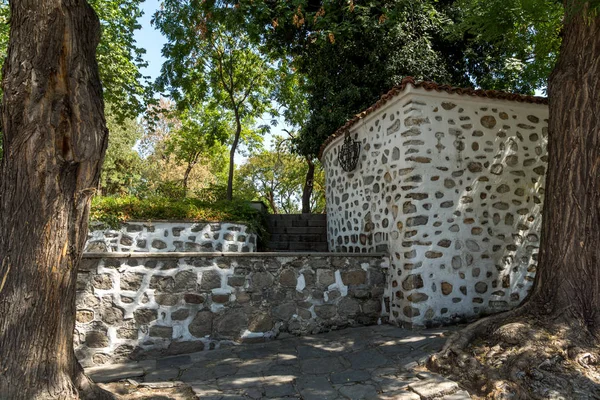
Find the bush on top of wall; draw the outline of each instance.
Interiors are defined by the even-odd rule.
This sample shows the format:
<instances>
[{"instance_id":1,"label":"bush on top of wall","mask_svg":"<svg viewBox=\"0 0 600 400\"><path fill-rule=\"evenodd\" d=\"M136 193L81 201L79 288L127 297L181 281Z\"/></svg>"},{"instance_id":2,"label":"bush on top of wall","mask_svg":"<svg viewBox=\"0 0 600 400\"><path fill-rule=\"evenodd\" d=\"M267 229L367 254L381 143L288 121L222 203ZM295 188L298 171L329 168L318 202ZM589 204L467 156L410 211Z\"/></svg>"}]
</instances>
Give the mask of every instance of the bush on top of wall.
<instances>
[{"instance_id":1,"label":"bush on top of wall","mask_svg":"<svg viewBox=\"0 0 600 400\"><path fill-rule=\"evenodd\" d=\"M110 196L108 197L95 197L92 202L90 217L91 221L103 223L114 228L127 221L134 220L185 220L203 222L232 222L243 223L260 235L264 232L264 218L260 212L253 208L245 201L224 201L208 202L193 198L176 199L161 197L138 198L133 196L116 197Z\"/></svg>"}]
</instances>

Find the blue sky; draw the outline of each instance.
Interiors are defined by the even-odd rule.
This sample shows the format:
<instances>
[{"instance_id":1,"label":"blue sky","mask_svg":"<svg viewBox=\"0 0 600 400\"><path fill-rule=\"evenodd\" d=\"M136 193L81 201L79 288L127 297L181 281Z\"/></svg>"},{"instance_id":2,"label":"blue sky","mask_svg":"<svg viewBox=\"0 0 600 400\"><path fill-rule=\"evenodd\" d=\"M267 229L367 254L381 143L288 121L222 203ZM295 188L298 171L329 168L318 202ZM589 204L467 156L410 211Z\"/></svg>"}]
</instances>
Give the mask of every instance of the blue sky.
<instances>
[{"instance_id":1,"label":"blue sky","mask_svg":"<svg viewBox=\"0 0 600 400\"><path fill-rule=\"evenodd\" d=\"M154 79L156 79L160 73L160 69L164 60L161 54L162 47L166 40L160 33L152 27L150 22L155 11L159 8L160 0L146 0L142 5L144 13L140 21L142 29L136 32L135 38L139 46L146 49L146 53L145 58L149 65L141 72L145 75L150 76Z\"/></svg>"}]
</instances>

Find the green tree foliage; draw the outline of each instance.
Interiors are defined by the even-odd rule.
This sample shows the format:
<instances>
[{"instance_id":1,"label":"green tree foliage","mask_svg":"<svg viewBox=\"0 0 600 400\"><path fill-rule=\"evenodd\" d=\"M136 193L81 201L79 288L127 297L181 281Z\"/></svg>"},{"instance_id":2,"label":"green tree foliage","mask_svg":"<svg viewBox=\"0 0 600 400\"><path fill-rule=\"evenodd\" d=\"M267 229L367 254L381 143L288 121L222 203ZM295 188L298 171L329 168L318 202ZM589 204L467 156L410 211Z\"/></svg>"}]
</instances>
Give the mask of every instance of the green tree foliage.
<instances>
[{"instance_id":1,"label":"green tree foliage","mask_svg":"<svg viewBox=\"0 0 600 400\"><path fill-rule=\"evenodd\" d=\"M224 159L225 146L233 125L231 114L210 106L202 106L189 111L179 113L179 125L166 140L165 147L165 156L173 156L176 163L185 165L185 170L182 180L182 185L184 196L187 192L190 175L194 167L201 162L215 172L222 169Z\"/></svg>"},{"instance_id":2,"label":"green tree foliage","mask_svg":"<svg viewBox=\"0 0 600 400\"><path fill-rule=\"evenodd\" d=\"M469 35L474 47L483 46L489 50L488 60L494 59L498 60L490 63L493 68L482 71L477 77L477 81L482 87L492 89L506 89L523 92L530 92L534 89L546 86L551 72L555 65L559 54L564 11L562 3L557 1L533 0L459 0L459 6L463 13L462 19L453 29L454 36ZM468 53L464 55L467 60L472 56Z\"/></svg>"},{"instance_id":3,"label":"green tree foliage","mask_svg":"<svg viewBox=\"0 0 600 400\"><path fill-rule=\"evenodd\" d=\"M103 195L113 195L130 193L133 188L139 185L142 175L142 160L138 153L133 148L137 141L141 139L143 132L141 125L133 118L119 119L113 111L113 107L107 107L105 115L109 134L109 142L102 170L100 182L100 193Z\"/></svg>"},{"instance_id":4,"label":"green tree foliage","mask_svg":"<svg viewBox=\"0 0 600 400\"><path fill-rule=\"evenodd\" d=\"M145 110L146 103L151 100L152 93L150 84L143 82L146 78L141 74L140 69L148 64L143 59L145 50L137 46L134 39L134 32L140 28L139 19L142 15L141 4L145 0L89 0L90 5L94 8L101 21L102 32L101 41L97 49L97 60L99 65L100 75L104 90L104 97L106 102L112 105L115 114L121 119L126 117L133 118L137 116Z\"/></svg>"},{"instance_id":5,"label":"green tree foliage","mask_svg":"<svg viewBox=\"0 0 600 400\"><path fill-rule=\"evenodd\" d=\"M255 153L250 157L239 167L236 182L236 189L239 197L249 200L259 200L267 204L270 212L275 214L282 213L300 213L301 197L308 168L305 158L290 152L289 141L276 138L277 144L274 150L269 151L265 150ZM323 212L325 207L324 196L324 174L322 169L319 165L315 174L314 193L311 204L311 212Z\"/></svg>"},{"instance_id":6,"label":"green tree foliage","mask_svg":"<svg viewBox=\"0 0 600 400\"><path fill-rule=\"evenodd\" d=\"M542 86L546 76L543 68L524 69L532 54L555 46L550 36L540 40L538 46L518 52L519 43L510 42L493 43L466 28L475 14L465 10L460 0L416 1L409 0L341 1L275 0L267 2L258 2L250 0L225 0L217 3L233 4L244 15L247 29L257 41L264 42L269 50L280 57L292 59L297 72L305 76L309 113L296 140L296 149L303 155L316 155L323 140L353 115L370 105L403 77L409 75L422 79L462 86L478 85L482 87L531 93L535 88ZM495 9L480 0L481 8L493 15ZM511 1L508 6L498 4L499 9L510 9L519 0ZM519 24L519 30L526 26L527 14ZM202 7L211 7L215 2L203 2ZM549 13L549 21L557 15Z\"/></svg>"},{"instance_id":7,"label":"green tree foliage","mask_svg":"<svg viewBox=\"0 0 600 400\"><path fill-rule=\"evenodd\" d=\"M146 114L153 117L143 119L143 136L138 144L137 149L144 160L144 166L142 180L135 194L142 197L159 195L171 198L182 198L188 194L197 195L211 187L226 181L225 169L227 157L226 153L232 119L230 114L218 110L207 105L197 107L196 109L180 111L176 109L173 101L163 98L156 104L150 105ZM244 131L241 135L247 139Z\"/></svg>"},{"instance_id":8,"label":"green tree foliage","mask_svg":"<svg viewBox=\"0 0 600 400\"><path fill-rule=\"evenodd\" d=\"M227 195L227 199L231 200L233 188L234 158L243 131L254 125L256 121L270 106L270 91L275 71L270 61L252 42L238 19L240 14L233 7L217 8L207 13L201 2L195 1L165 0L161 9L155 14L153 22L169 41L162 50L167 59L158 82L160 90L168 90L180 109L189 108L205 102L211 103L216 107L232 112L235 124L231 134L233 139L231 143Z\"/></svg>"}]
</instances>

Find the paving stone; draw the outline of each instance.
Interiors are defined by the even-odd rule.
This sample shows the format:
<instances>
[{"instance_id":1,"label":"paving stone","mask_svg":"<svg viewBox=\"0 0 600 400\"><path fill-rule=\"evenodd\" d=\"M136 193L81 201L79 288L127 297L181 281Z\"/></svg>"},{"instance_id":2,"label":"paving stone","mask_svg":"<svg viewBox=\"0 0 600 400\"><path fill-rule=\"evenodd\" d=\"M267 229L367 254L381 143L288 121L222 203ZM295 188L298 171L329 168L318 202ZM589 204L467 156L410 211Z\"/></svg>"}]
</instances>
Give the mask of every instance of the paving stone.
<instances>
[{"instance_id":1,"label":"paving stone","mask_svg":"<svg viewBox=\"0 0 600 400\"><path fill-rule=\"evenodd\" d=\"M170 367L168 368L161 368L147 373L144 377L144 382L160 382L171 381L177 379L180 373L179 368Z\"/></svg>"},{"instance_id":2,"label":"paving stone","mask_svg":"<svg viewBox=\"0 0 600 400\"><path fill-rule=\"evenodd\" d=\"M179 379L184 382L200 382L205 381L212 380L216 378L215 372L213 368L197 367L193 367L195 368L190 368L183 371L181 376Z\"/></svg>"},{"instance_id":3,"label":"paving stone","mask_svg":"<svg viewBox=\"0 0 600 400\"><path fill-rule=\"evenodd\" d=\"M393 363L382 354L377 351L373 349L366 349L368 350L363 350L353 353L343 355L352 364L352 368L359 369L375 368L386 365Z\"/></svg>"},{"instance_id":4,"label":"paving stone","mask_svg":"<svg viewBox=\"0 0 600 400\"><path fill-rule=\"evenodd\" d=\"M306 375L298 378L296 382L296 386L301 395L304 400L328 400L337 398L338 394L326 377L322 376L312 376Z\"/></svg>"},{"instance_id":5,"label":"paving stone","mask_svg":"<svg viewBox=\"0 0 600 400\"><path fill-rule=\"evenodd\" d=\"M367 371L363 370L355 370L352 369L337 373L332 373L330 379L333 384L343 384L353 382L361 382L369 380L371 377L371 373Z\"/></svg>"},{"instance_id":6,"label":"paving stone","mask_svg":"<svg viewBox=\"0 0 600 400\"><path fill-rule=\"evenodd\" d=\"M329 357L333 355L337 355L333 351L327 350L312 346L298 346L297 351L298 349L298 357L302 359L319 358Z\"/></svg>"},{"instance_id":7,"label":"paving stone","mask_svg":"<svg viewBox=\"0 0 600 400\"><path fill-rule=\"evenodd\" d=\"M403 377L397 377L391 376L389 377L382 377L376 381L379 387L384 393L388 393L393 392L400 390L406 390L410 384L416 380L406 379L401 378Z\"/></svg>"},{"instance_id":8,"label":"paving stone","mask_svg":"<svg viewBox=\"0 0 600 400\"><path fill-rule=\"evenodd\" d=\"M267 385L272 385L286 383L292 383L297 379L297 375L293 374L283 374L282 372L282 374L266 376L264 378L264 384Z\"/></svg>"},{"instance_id":9,"label":"paving stone","mask_svg":"<svg viewBox=\"0 0 600 400\"><path fill-rule=\"evenodd\" d=\"M321 358L304 360L300 362L301 368L303 373L308 374L326 374L344 371L342 370L347 369L340 361L337 357L329 357L327 358Z\"/></svg>"},{"instance_id":10,"label":"paving stone","mask_svg":"<svg viewBox=\"0 0 600 400\"><path fill-rule=\"evenodd\" d=\"M378 397L377 392L375 386L366 384L357 384L353 385L346 385L339 388L339 392L343 395L353 400L368 399L374 399Z\"/></svg>"},{"instance_id":11,"label":"paving stone","mask_svg":"<svg viewBox=\"0 0 600 400\"><path fill-rule=\"evenodd\" d=\"M161 389L178 387L182 386L186 386L186 384L180 381L171 381L167 382L138 382L139 386L144 387L146 387L154 389Z\"/></svg>"},{"instance_id":12,"label":"paving stone","mask_svg":"<svg viewBox=\"0 0 600 400\"><path fill-rule=\"evenodd\" d=\"M242 390L243 395L244 395L252 399L260 399L264 398L264 389L262 388L250 388Z\"/></svg>"},{"instance_id":13,"label":"paving stone","mask_svg":"<svg viewBox=\"0 0 600 400\"><path fill-rule=\"evenodd\" d=\"M263 384L263 376L256 374L248 374L244 375L225 376L217 380L217 384L220 389L236 389L252 387L261 387Z\"/></svg>"},{"instance_id":14,"label":"paving stone","mask_svg":"<svg viewBox=\"0 0 600 400\"><path fill-rule=\"evenodd\" d=\"M385 343L380 346L380 351L388 356L406 356L410 354L414 349L409 346L405 344L389 344Z\"/></svg>"},{"instance_id":15,"label":"paving stone","mask_svg":"<svg viewBox=\"0 0 600 400\"><path fill-rule=\"evenodd\" d=\"M92 378L94 382L100 383L113 382L127 378L142 377L145 373L144 369L136 363L126 363L124 364L116 364L91 368L86 370L86 373Z\"/></svg>"},{"instance_id":16,"label":"paving stone","mask_svg":"<svg viewBox=\"0 0 600 400\"><path fill-rule=\"evenodd\" d=\"M391 366L386 366L375 369L371 372L371 376L376 380L377 378L401 374L405 374L404 370L393 365Z\"/></svg>"},{"instance_id":17,"label":"paving stone","mask_svg":"<svg viewBox=\"0 0 600 400\"><path fill-rule=\"evenodd\" d=\"M442 337L425 331L421 334L389 326L374 326L342 330L321 335L302 337L291 337L281 340L253 345L229 346L215 350L126 364L108 365L85 370L100 382L114 381L127 378L145 379L145 385L172 385L179 381L191 386L198 398L207 399L280 399L301 398L305 400L348 399L385 399L418 400L434 399L461 400L470 398L467 392L460 390L457 384L437 374L426 372L413 372L420 358L428 356L429 352L424 350L440 345Z\"/></svg>"},{"instance_id":18,"label":"paving stone","mask_svg":"<svg viewBox=\"0 0 600 400\"><path fill-rule=\"evenodd\" d=\"M225 392L221 392L221 397L217 398L220 400L247 400L251 398L237 392L228 392L230 393Z\"/></svg>"},{"instance_id":19,"label":"paving stone","mask_svg":"<svg viewBox=\"0 0 600 400\"><path fill-rule=\"evenodd\" d=\"M239 371L239 369L237 365L224 364L218 364L213 368L215 378L220 378L228 376L232 376L236 375Z\"/></svg>"},{"instance_id":20,"label":"paving stone","mask_svg":"<svg viewBox=\"0 0 600 400\"><path fill-rule=\"evenodd\" d=\"M298 363L295 359L294 361L293 361L295 365L291 365L283 364L285 365L278 364L274 364L269 367L265 372L265 377L268 377L270 375L277 375L281 374L286 375L293 375L297 376L301 375L301 371Z\"/></svg>"},{"instance_id":21,"label":"paving stone","mask_svg":"<svg viewBox=\"0 0 600 400\"><path fill-rule=\"evenodd\" d=\"M195 395L199 398L204 400L209 399L221 399L221 391L215 386L202 385L198 385L192 384L191 387Z\"/></svg>"},{"instance_id":22,"label":"paving stone","mask_svg":"<svg viewBox=\"0 0 600 400\"><path fill-rule=\"evenodd\" d=\"M183 368L181 367L191 366L193 363L191 357L188 355L181 355L183 356L168 357L157 360L156 366L158 369L172 367L176 367Z\"/></svg>"},{"instance_id":23,"label":"paving stone","mask_svg":"<svg viewBox=\"0 0 600 400\"><path fill-rule=\"evenodd\" d=\"M272 347L257 347L255 348L251 348L243 350L237 353L238 357L241 359L253 359L270 358L274 359L277 357L277 353L274 353Z\"/></svg>"},{"instance_id":24,"label":"paving stone","mask_svg":"<svg viewBox=\"0 0 600 400\"><path fill-rule=\"evenodd\" d=\"M284 384L265 385L265 393L268 398L277 397L293 396L297 394L297 393L293 385L289 383L282 383Z\"/></svg>"}]
</instances>

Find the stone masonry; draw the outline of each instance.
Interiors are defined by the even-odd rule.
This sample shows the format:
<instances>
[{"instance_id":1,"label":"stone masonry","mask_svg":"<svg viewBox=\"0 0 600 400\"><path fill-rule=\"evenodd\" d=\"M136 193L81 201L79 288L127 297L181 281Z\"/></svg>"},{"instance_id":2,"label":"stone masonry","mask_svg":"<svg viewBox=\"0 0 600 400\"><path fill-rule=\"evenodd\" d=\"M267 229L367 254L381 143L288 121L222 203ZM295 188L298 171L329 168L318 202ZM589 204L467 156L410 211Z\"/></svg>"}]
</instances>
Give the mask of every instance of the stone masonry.
<instances>
[{"instance_id":1,"label":"stone masonry","mask_svg":"<svg viewBox=\"0 0 600 400\"><path fill-rule=\"evenodd\" d=\"M361 253L388 250L391 256L389 282L391 301L390 319L402 325L429 325L451 322L467 317L510 309L520 304L530 289L536 269L547 158L546 154L548 106L518 99L514 101L424 89L408 84L403 91L387 97L381 105L373 108L349 128L350 137L361 144L360 158L355 170L346 173L338 163L338 154L343 143L343 135L328 141L322 155L327 185L326 191L329 247L333 251Z\"/></svg>"},{"instance_id":2,"label":"stone masonry","mask_svg":"<svg viewBox=\"0 0 600 400\"><path fill-rule=\"evenodd\" d=\"M255 252L257 247L257 235L249 230L246 225L235 223L156 222L125 222L119 230L107 229L101 224L91 224L85 249L86 252Z\"/></svg>"},{"instance_id":3,"label":"stone masonry","mask_svg":"<svg viewBox=\"0 0 600 400\"><path fill-rule=\"evenodd\" d=\"M316 333L351 326L375 324L385 319L384 289L388 258L381 255L279 254L275 253L226 255L220 254L107 254L103 257L86 255L82 261L77 284L77 320L75 334L76 354L84 366L88 366L213 349L222 343L263 341L285 332L297 335Z\"/></svg>"}]
</instances>

